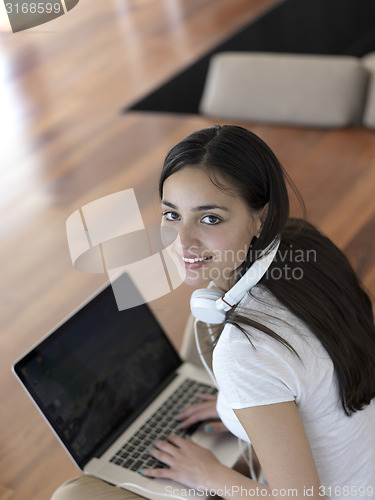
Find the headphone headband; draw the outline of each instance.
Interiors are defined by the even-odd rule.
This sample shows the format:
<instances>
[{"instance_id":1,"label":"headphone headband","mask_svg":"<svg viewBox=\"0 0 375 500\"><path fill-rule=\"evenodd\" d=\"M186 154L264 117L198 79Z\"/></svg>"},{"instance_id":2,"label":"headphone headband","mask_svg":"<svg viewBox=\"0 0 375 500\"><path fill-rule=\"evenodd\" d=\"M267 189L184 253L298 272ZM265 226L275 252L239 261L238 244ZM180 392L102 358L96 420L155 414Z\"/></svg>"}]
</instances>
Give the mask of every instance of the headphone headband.
<instances>
[{"instance_id":1,"label":"headphone headband","mask_svg":"<svg viewBox=\"0 0 375 500\"><path fill-rule=\"evenodd\" d=\"M239 302L249 290L253 288L261 279L269 268L275 257L280 244L280 238L276 237L271 243L262 253L262 255L258 258L244 275L221 299L216 302L216 307L220 310L227 312Z\"/></svg>"},{"instance_id":2,"label":"headphone headband","mask_svg":"<svg viewBox=\"0 0 375 500\"><path fill-rule=\"evenodd\" d=\"M280 238L278 235L263 252L261 256L256 260L244 275L240 279L229 291L225 293L219 290L211 289L199 289L194 291L191 297L190 303L191 311L194 317L204 322L212 324L219 324L225 321L226 312L236 305L245 295L247 291L251 290L262 278L270 266L275 257L280 244Z\"/></svg>"}]
</instances>

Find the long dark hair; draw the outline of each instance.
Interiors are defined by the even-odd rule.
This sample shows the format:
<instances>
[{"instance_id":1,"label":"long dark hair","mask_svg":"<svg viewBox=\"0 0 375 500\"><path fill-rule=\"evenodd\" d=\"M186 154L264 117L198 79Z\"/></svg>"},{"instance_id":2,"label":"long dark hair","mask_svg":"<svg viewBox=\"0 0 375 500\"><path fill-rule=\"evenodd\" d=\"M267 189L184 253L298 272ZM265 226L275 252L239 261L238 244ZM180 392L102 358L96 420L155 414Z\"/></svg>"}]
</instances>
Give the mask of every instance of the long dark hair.
<instances>
[{"instance_id":1,"label":"long dark hair","mask_svg":"<svg viewBox=\"0 0 375 500\"><path fill-rule=\"evenodd\" d=\"M199 166L205 169L211 180L219 187L225 189L228 184L233 187L253 210L261 210L268 202L268 211L260 236L252 241L247 258L237 271L238 278L252 265L258 253L268 247L277 235L282 235L278 254L281 258L276 258L261 282L284 306L307 324L331 357L338 380L340 396L344 412L349 415L369 404L375 393L375 331L371 300L362 288L352 268L343 253L325 236L305 220L289 218L289 201L286 183L290 186L303 203L293 183L270 148L257 136L244 128L235 126L215 126L191 134L173 147L166 157L160 178L159 192L162 199L163 185L168 177L185 166ZM227 313L226 322L237 326L252 340L244 326L254 327L279 341L298 355L290 344L275 332L251 318L251 310L245 314L234 308ZM314 251L314 259L305 258L310 251ZM296 260L297 251L304 258ZM284 273L285 269L289 269L289 274Z\"/></svg>"}]
</instances>

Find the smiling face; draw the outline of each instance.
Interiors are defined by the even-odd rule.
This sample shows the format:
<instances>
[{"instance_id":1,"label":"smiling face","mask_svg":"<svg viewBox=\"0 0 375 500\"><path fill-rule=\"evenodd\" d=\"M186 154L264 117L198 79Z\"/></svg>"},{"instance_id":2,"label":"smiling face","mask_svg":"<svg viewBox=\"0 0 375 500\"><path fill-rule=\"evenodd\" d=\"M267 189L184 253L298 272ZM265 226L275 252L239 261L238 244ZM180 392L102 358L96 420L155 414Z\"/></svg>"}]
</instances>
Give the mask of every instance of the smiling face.
<instances>
[{"instance_id":1,"label":"smiling face","mask_svg":"<svg viewBox=\"0 0 375 500\"><path fill-rule=\"evenodd\" d=\"M262 225L262 212L254 212L239 195L237 191L219 178L221 184L228 186L229 190L220 189L210 179L205 170L194 166L185 166L166 179L163 186L162 215L162 225L175 228L178 232L179 237L171 248L181 266L185 268L186 276L185 283L195 287L205 286L212 280L218 288L227 291L233 284L233 271L245 260L252 238L260 233Z\"/></svg>"}]
</instances>

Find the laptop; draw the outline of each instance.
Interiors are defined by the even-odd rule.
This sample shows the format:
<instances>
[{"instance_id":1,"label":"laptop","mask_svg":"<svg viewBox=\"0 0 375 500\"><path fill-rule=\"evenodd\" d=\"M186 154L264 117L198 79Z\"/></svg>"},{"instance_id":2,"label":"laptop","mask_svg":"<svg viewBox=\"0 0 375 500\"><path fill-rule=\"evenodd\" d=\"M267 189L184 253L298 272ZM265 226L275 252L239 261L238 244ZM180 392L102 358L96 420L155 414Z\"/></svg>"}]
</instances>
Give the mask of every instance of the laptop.
<instances>
[{"instance_id":1,"label":"laptop","mask_svg":"<svg viewBox=\"0 0 375 500\"><path fill-rule=\"evenodd\" d=\"M171 480L146 478L137 471L143 468L166 466L149 455L148 448L154 439L165 439L170 432L184 435L174 417L185 406L195 402L199 393L215 394L216 390L205 369L182 361L147 304L119 311L111 285L107 284L91 297L12 366L14 372L78 468L87 473L151 499L159 500L173 491L173 497L196 496L192 492ZM233 466L240 454L237 438L228 433L213 435L204 432L201 426L188 431L192 440L212 451L223 464ZM126 275L121 278L129 280L127 287L133 286L133 294L139 293Z\"/></svg>"}]
</instances>

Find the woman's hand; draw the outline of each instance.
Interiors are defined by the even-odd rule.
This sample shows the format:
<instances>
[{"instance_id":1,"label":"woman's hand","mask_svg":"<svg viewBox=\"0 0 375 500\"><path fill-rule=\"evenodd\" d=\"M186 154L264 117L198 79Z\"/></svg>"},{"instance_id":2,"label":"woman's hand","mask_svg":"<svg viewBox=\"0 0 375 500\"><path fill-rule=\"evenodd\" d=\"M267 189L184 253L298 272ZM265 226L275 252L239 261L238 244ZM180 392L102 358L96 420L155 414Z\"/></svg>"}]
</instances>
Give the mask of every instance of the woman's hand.
<instances>
[{"instance_id":1,"label":"woman's hand","mask_svg":"<svg viewBox=\"0 0 375 500\"><path fill-rule=\"evenodd\" d=\"M150 451L150 455L169 466L169 468L147 469L140 471L144 476L156 478L167 478L178 482L190 488L196 488L200 487L204 488L208 487L208 478L212 479L220 470L223 466L209 450L198 445L190 440L177 435L170 435L168 440L156 440Z\"/></svg>"},{"instance_id":2,"label":"woman's hand","mask_svg":"<svg viewBox=\"0 0 375 500\"><path fill-rule=\"evenodd\" d=\"M186 408L177 415L176 420L180 422L180 428L184 429L196 423L205 421L204 431L209 432L216 433L229 432L225 426L221 421L216 409L217 397L209 394L203 394L198 397L202 402L191 405Z\"/></svg>"},{"instance_id":3,"label":"woman's hand","mask_svg":"<svg viewBox=\"0 0 375 500\"><path fill-rule=\"evenodd\" d=\"M167 440L156 440L150 451L150 455L169 466L169 468L151 469L145 469L142 474L149 477L160 478L170 478L190 488L207 487L207 479L213 477L223 466L210 451L187 439L171 434ZM203 394L198 396L201 402L191 405L186 408L177 415L176 420L180 422L180 428L184 429L200 422L205 422L205 431L214 433L229 432L220 420L216 407L217 397L209 394Z\"/></svg>"}]
</instances>

